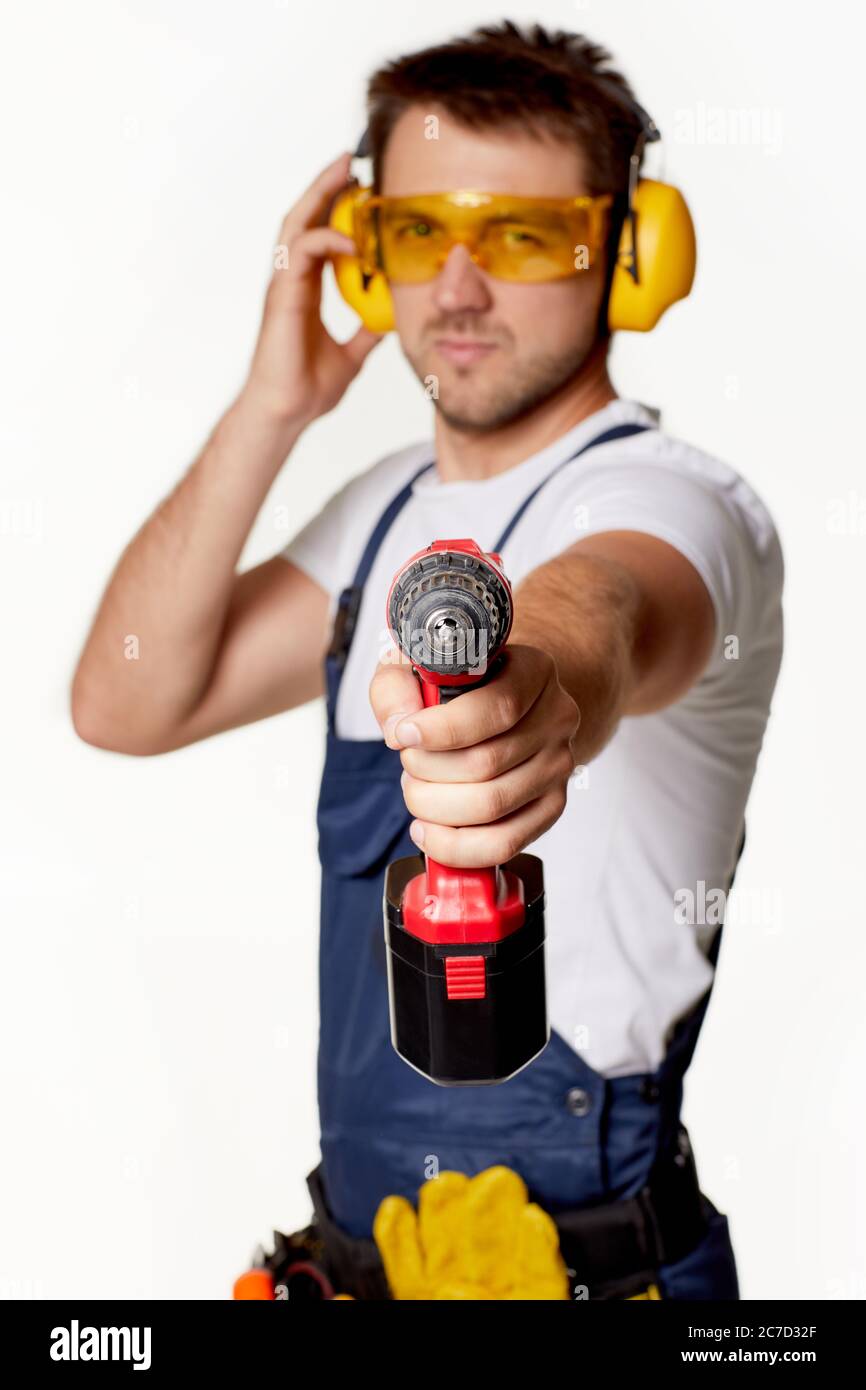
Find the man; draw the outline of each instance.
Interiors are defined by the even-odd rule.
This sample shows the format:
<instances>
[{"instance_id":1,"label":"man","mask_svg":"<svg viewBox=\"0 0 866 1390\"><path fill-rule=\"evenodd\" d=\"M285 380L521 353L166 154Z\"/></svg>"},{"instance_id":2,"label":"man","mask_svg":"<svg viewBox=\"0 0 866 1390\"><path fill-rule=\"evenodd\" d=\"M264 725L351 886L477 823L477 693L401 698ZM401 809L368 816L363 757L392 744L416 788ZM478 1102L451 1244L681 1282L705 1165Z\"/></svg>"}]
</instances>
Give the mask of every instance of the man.
<instances>
[{"instance_id":1,"label":"man","mask_svg":"<svg viewBox=\"0 0 866 1390\"><path fill-rule=\"evenodd\" d=\"M641 110L605 52L579 37L500 25L393 63L375 75L367 92L376 189L387 199L465 189L538 200L613 195L607 237L586 270L530 284L494 275L458 236L432 279L390 284L400 346L435 401L435 438L388 457L352 478L278 556L238 576L234 568L268 489L305 428L336 405L379 338L363 326L346 345L335 344L318 317L322 261L357 249L326 220L351 167L345 154L318 177L284 220L288 267L275 270L248 379L191 470L128 546L107 589L73 684L73 716L80 736L98 746L138 755L158 754L314 699L328 689L328 746L318 815L323 872L319 1081L323 1164L311 1180L320 1224L350 1257L367 1258L373 1215L387 1193L412 1196L431 1173L509 1165L553 1216L577 1283L594 1297L625 1296L651 1284L668 1298L738 1297L726 1220L699 1192L679 1114L683 1082L713 978L721 928L681 909L682 902L728 892L744 834L744 813L780 661L782 558L771 519L751 488L727 466L661 431L657 411L617 397L607 372L607 304L632 155L641 138ZM531 844L545 862L551 1043L534 1063L502 1086L438 1088L406 1066L390 1048L381 917L385 865L414 845L456 867L499 864ZM488 684L426 711L412 670L382 641L383 604L394 571L434 538L472 537L486 550L500 549L515 590L515 621L503 668ZM147 637L147 668L123 660L122 633ZM344 590L354 588L360 606L350 622Z\"/></svg>"}]
</instances>

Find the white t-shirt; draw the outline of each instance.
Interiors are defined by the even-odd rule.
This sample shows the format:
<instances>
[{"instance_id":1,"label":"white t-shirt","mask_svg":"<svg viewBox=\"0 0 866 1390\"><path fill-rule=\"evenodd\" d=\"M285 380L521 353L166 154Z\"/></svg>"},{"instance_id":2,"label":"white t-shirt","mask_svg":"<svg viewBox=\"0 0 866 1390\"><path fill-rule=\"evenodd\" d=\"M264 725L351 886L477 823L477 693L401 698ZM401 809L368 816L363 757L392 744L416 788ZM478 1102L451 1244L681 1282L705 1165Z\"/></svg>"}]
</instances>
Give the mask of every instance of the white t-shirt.
<instances>
[{"instance_id":1,"label":"white t-shirt","mask_svg":"<svg viewBox=\"0 0 866 1390\"><path fill-rule=\"evenodd\" d=\"M654 429L595 448L560 470L533 501L503 548L503 564L512 584L584 536L611 530L634 530L660 537L685 555L703 577L716 611L714 651L702 676L680 701L657 713L623 719L607 747L569 784L568 805L558 822L529 848L544 860L550 1020L553 1028L597 1071L610 1077L652 1070L661 1062L673 1026L707 990L714 971L706 954L718 928L718 890L726 891L735 863L746 806L781 658L783 562L773 521L759 498L734 470L692 446ZM381 545L366 586L336 710L336 732L345 739L379 738L367 691L380 655L390 644L385 619L385 600L394 574L410 556L436 539L470 537L491 550L518 506L541 480L591 438L622 422L658 423L659 413L634 401L616 400L525 461L487 480L440 482L434 468L423 474ZM331 594L333 612L339 590L351 583L367 538L388 502L435 451L426 441L386 457L344 485L282 552Z\"/></svg>"}]
</instances>

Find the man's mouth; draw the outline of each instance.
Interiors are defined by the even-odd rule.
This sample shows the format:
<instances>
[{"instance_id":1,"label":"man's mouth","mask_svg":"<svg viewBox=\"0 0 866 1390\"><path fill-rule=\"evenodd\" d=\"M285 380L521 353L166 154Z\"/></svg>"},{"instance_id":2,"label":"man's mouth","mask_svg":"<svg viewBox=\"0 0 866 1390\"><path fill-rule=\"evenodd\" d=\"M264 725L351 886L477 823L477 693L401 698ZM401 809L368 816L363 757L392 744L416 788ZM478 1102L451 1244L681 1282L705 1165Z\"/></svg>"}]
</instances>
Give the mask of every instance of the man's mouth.
<instances>
[{"instance_id":1,"label":"man's mouth","mask_svg":"<svg viewBox=\"0 0 866 1390\"><path fill-rule=\"evenodd\" d=\"M480 360L496 350L497 344L489 341L463 338L446 338L434 339L434 346L444 357L458 365L467 365Z\"/></svg>"}]
</instances>

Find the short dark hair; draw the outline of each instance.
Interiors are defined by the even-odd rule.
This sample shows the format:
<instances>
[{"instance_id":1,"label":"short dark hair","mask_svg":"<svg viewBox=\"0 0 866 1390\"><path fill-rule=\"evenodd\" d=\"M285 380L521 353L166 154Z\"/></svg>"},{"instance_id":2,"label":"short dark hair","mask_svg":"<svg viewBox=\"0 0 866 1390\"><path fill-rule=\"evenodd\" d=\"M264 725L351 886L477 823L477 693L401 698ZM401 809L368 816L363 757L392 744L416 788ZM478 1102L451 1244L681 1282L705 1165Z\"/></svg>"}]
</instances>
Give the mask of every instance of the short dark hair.
<instances>
[{"instance_id":1,"label":"short dark hair","mask_svg":"<svg viewBox=\"0 0 866 1390\"><path fill-rule=\"evenodd\" d=\"M607 337L606 308L624 216L627 210L630 163L645 125L628 80L612 66L612 54L583 35L560 30L551 32L538 24L522 28L508 19L499 24L478 27L468 35L391 60L369 78L367 93L367 131L375 188L380 188L387 141L400 116L411 106L438 105L462 125L475 129L510 126L576 143L584 156L589 193L614 195L609 226L606 281L598 332ZM639 169L642 146L637 149Z\"/></svg>"},{"instance_id":2,"label":"short dark hair","mask_svg":"<svg viewBox=\"0 0 866 1390\"><path fill-rule=\"evenodd\" d=\"M479 27L466 36L392 60L371 75L367 93L368 132L375 182L379 186L387 141L398 119L409 107L429 103L443 107L456 121L475 130L510 125L576 142L584 154L590 193L624 195L628 187L629 163L642 129L642 119L634 108L635 98L627 79L611 66L611 53L582 35L559 30L551 33L538 24L523 29L507 19L500 24Z\"/></svg>"}]
</instances>

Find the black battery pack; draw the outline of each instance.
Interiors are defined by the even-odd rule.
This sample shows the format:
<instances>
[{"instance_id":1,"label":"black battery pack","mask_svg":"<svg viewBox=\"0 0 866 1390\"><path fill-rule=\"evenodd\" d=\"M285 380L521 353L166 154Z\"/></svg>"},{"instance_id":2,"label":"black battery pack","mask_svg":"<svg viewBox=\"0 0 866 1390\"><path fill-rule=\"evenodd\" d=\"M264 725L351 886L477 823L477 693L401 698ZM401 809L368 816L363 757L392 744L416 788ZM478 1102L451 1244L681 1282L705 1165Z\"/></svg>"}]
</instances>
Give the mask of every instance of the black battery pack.
<instances>
[{"instance_id":1,"label":"black battery pack","mask_svg":"<svg viewBox=\"0 0 866 1390\"><path fill-rule=\"evenodd\" d=\"M502 866L523 881L526 918L521 926L500 941L462 944L430 944L405 930L401 905L407 883L425 868L422 854L399 859L390 865L385 878L384 921L388 976L391 1037L394 1048L406 1062L436 1084L444 1086L498 1084L514 1076L542 1052L549 1039L545 982L544 888L542 862L538 857L521 853Z\"/></svg>"}]
</instances>

